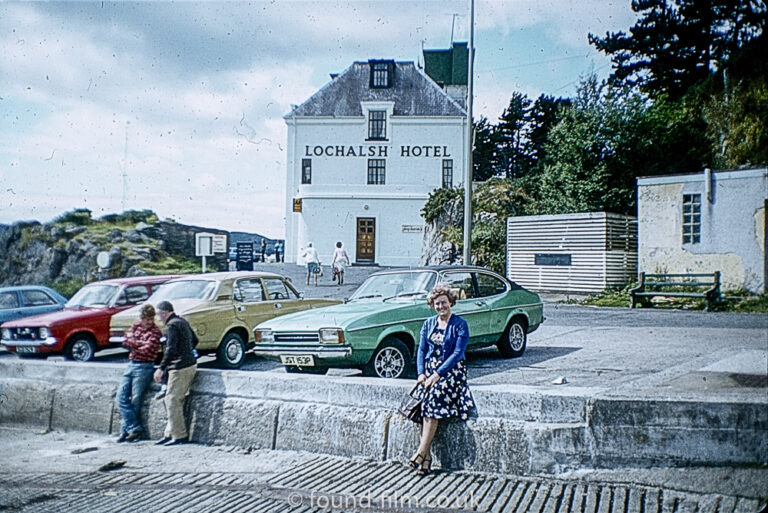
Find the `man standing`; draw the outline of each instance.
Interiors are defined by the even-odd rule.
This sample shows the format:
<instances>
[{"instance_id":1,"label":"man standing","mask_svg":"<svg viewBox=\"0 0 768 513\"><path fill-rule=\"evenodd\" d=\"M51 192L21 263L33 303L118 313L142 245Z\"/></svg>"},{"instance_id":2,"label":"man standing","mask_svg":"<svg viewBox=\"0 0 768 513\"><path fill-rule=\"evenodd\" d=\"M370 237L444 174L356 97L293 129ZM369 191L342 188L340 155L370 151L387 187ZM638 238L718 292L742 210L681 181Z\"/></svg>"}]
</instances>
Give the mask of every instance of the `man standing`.
<instances>
[{"instance_id":1,"label":"man standing","mask_svg":"<svg viewBox=\"0 0 768 513\"><path fill-rule=\"evenodd\" d=\"M163 358L159 367L155 372L154 379L157 383L162 382L164 372L168 372L168 388L164 401L168 419L165 429L163 438L156 442L157 445L175 445L189 442L188 433L183 412L184 403L197 369L196 358L193 349L198 344L198 339L188 322L175 314L172 304L167 301L162 301L157 306L158 315L165 325L165 332L166 340Z\"/></svg>"},{"instance_id":2,"label":"man standing","mask_svg":"<svg viewBox=\"0 0 768 513\"><path fill-rule=\"evenodd\" d=\"M261 240L261 261L262 263L266 262L266 241L263 237Z\"/></svg>"}]
</instances>

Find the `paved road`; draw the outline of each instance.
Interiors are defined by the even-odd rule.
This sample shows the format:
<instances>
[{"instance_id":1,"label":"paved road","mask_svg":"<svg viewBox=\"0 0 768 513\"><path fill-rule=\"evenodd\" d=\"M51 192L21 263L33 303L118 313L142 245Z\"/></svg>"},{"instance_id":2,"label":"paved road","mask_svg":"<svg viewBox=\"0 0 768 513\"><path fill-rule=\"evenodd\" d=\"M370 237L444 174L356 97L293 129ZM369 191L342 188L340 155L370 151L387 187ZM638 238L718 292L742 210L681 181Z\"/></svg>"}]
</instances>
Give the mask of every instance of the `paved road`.
<instances>
[{"instance_id":1,"label":"paved road","mask_svg":"<svg viewBox=\"0 0 768 513\"><path fill-rule=\"evenodd\" d=\"M545 295L545 323L529 336L527 352L521 359L503 360L493 347L468 353L470 385L496 385L529 386L551 388L554 381L564 377L568 388L586 388L630 395L641 391L646 395L690 394L709 392L723 396L737 394L749 396L764 394L768 383L768 315L719 313L655 309L600 308L557 303L559 296ZM304 267L282 264L260 264L260 267L289 276L308 297L346 297L372 272L380 269L375 267L349 267L346 285L340 287L327 280L317 287L304 285ZM285 372L279 364L248 355L242 370L270 372ZM123 349L100 352L96 361L124 362L127 354ZM331 369L330 374L339 376L360 374L357 370ZM213 357L203 357L200 366L214 368ZM0 352L0 357L15 357L5 352Z\"/></svg>"},{"instance_id":2,"label":"paved road","mask_svg":"<svg viewBox=\"0 0 768 513\"><path fill-rule=\"evenodd\" d=\"M612 472L589 472L551 477L530 477L462 472L440 472L420 478L407 466L392 462L375 462L289 451L271 451L191 444L173 447L157 447L148 441L131 444L116 444L113 437L80 433L49 432L40 434L0 427L0 450L5 455L0 462L0 510L23 513L60 512L246 512L425 512L429 511L629 513L706 512L751 513L759 511L764 491L760 484L766 469L659 469ZM110 465L114 470L99 470Z\"/></svg>"}]
</instances>

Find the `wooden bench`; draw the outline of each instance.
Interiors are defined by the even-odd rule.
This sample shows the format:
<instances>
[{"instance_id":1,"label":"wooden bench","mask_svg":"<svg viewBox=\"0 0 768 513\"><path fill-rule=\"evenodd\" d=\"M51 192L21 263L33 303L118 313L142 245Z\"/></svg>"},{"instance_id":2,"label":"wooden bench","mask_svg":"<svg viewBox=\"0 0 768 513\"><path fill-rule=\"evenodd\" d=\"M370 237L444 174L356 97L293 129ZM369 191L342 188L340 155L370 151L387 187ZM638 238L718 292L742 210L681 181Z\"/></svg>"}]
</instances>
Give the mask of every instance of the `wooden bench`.
<instances>
[{"instance_id":1,"label":"wooden bench","mask_svg":"<svg viewBox=\"0 0 768 513\"><path fill-rule=\"evenodd\" d=\"M720 270L712 273L651 274L640 272L638 286L630 290L630 308L635 308L637 304L645 305L651 297L657 297L702 298L706 300L706 310L710 310L715 303L720 300Z\"/></svg>"}]
</instances>

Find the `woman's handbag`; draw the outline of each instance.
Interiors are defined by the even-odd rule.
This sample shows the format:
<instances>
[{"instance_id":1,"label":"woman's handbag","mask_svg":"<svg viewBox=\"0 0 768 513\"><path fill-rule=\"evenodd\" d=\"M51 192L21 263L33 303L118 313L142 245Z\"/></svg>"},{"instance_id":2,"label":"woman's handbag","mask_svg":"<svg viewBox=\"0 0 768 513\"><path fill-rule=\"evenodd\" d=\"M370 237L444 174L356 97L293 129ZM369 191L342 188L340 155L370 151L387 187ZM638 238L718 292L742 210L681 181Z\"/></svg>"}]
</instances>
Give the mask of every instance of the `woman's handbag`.
<instances>
[{"instance_id":1,"label":"woman's handbag","mask_svg":"<svg viewBox=\"0 0 768 513\"><path fill-rule=\"evenodd\" d=\"M413 396L419 384L416 384L402 400L397 412L402 415L407 419L417 423L420 423L422 419L422 413L421 406L422 400Z\"/></svg>"}]
</instances>

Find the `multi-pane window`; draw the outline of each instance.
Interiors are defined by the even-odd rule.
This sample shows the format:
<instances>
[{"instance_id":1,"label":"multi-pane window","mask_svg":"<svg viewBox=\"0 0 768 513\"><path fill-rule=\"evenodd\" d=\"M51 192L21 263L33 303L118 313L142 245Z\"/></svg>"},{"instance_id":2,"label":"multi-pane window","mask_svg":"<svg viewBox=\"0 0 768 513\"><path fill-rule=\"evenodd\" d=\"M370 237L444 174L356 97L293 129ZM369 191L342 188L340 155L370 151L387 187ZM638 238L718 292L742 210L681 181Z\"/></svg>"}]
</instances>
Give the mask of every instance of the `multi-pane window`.
<instances>
[{"instance_id":1,"label":"multi-pane window","mask_svg":"<svg viewBox=\"0 0 768 513\"><path fill-rule=\"evenodd\" d=\"M311 184L312 174L312 166L311 159L302 159L302 175L301 184Z\"/></svg>"},{"instance_id":2,"label":"multi-pane window","mask_svg":"<svg viewBox=\"0 0 768 513\"><path fill-rule=\"evenodd\" d=\"M368 159L368 171L367 184L385 184L385 159Z\"/></svg>"},{"instance_id":3,"label":"multi-pane window","mask_svg":"<svg viewBox=\"0 0 768 513\"><path fill-rule=\"evenodd\" d=\"M368 128L368 140L386 140L386 111L369 111Z\"/></svg>"},{"instance_id":4,"label":"multi-pane window","mask_svg":"<svg viewBox=\"0 0 768 513\"><path fill-rule=\"evenodd\" d=\"M683 204L682 242L685 244L691 244L700 243L701 221L701 194L683 194Z\"/></svg>"},{"instance_id":5,"label":"multi-pane window","mask_svg":"<svg viewBox=\"0 0 768 513\"><path fill-rule=\"evenodd\" d=\"M453 159L443 159L442 162L442 187L449 188L453 186Z\"/></svg>"},{"instance_id":6,"label":"multi-pane window","mask_svg":"<svg viewBox=\"0 0 768 513\"><path fill-rule=\"evenodd\" d=\"M394 61L370 61L370 68L371 72L370 79L370 88L386 88L391 87L392 81L392 73L394 66Z\"/></svg>"}]
</instances>

